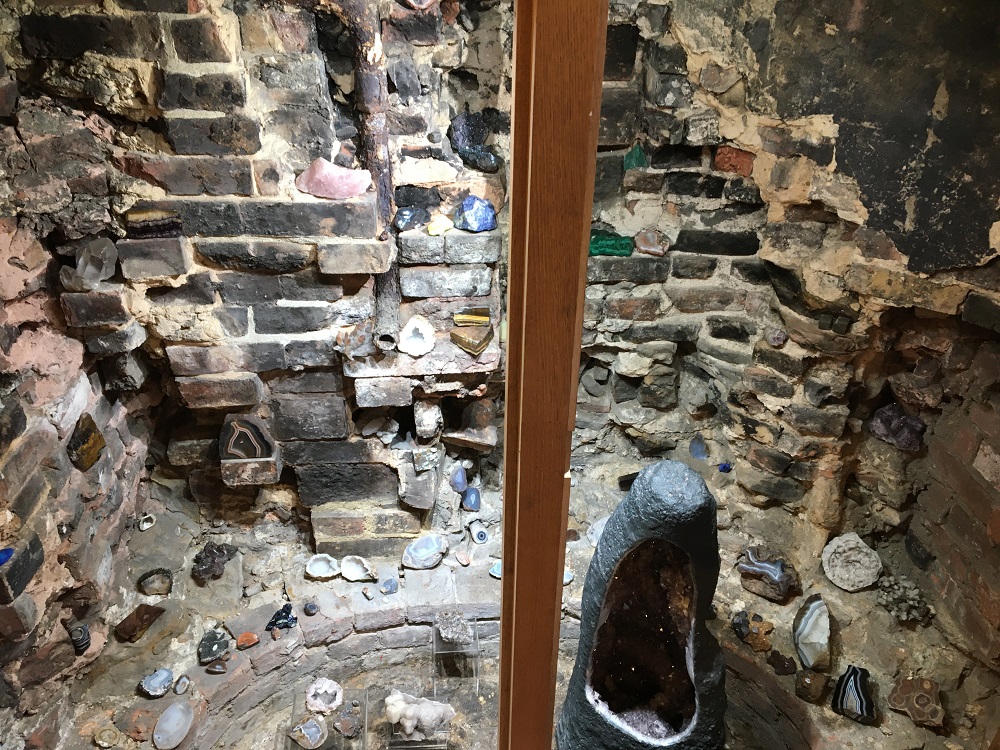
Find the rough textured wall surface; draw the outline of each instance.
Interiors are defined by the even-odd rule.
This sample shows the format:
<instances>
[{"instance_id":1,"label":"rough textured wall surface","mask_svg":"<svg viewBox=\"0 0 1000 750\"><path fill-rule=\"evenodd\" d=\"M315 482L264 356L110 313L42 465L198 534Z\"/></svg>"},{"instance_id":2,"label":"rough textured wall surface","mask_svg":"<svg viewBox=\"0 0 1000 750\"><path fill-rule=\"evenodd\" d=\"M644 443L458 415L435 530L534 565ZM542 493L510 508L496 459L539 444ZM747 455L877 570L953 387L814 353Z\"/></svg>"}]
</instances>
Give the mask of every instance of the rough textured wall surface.
<instances>
[{"instance_id":1,"label":"rough textured wall surface","mask_svg":"<svg viewBox=\"0 0 1000 750\"><path fill-rule=\"evenodd\" d=\"M1000 492L992 478L991 422L997 410L996 346L1000 323L993 109L995 22L968 7L858 3L710 2L612 3L604 85L573 466L578 483L570 505L574 527L583 532L621 499L610 487L651 460L674 457L700 469L719 501L724 562L719 601L736 611L749 606L771 618L778 633L790 631L794 607L771 607L742 590L732 566L747 544L776 544L831 604L843 629L837 670L863 660L886 693L903 669L947 681L954 741L976 744L999 729L987 707L996 701L996 570L1000 549L989 535ZM875 589L845 598L827 579L818 560L829 539L854 530L879 551L888 575L912 579L939 614L927 628L908 629L879 608ZM809 716L823 741L869 730L824 721L795 695L790 676L771 702L789 727ZM888 711L885 721L899 746L936 740ZM722 639L739 686L746 678L749 649L727 630ZM909 657L898 661L887 646L894 638L905 644ZM976 45L964 43L961 30L975 27Z\"/></svg>"},{"instance_id":2,"label":"rough textured wall surface","mask_svg":"<svg viewBox=\"0 0 1000 750\"><path fill-rule=\"evenodd\" d=\"M123 529L135 526L151 486L181 488L216 538L276 516L317 551L394 556L426 528L467 535L448 474L463 461L477 490L493 480L496 398L500 393L503 238L501 229L440 235L386 225L378 197L401 209L449 216L469 194L487 199L500 212L505 204L511 8L495 2L414 4L380 3L377 26L388 87L382 117L392 159L393 192L329 200L298 190L294 179L319 156L347 168L364 168L365 99L356 93L353 33L334 17L301 3L141 0L62 2L21 0L0 7L0 355L0 546L14 549L0 585L0 660L6 664L0 702L33 713L63 680L91 663L105 643L120 596L135 599L135 582L121 562ZM379 279L395 274L399 328L420 316L426 322L414 346L383 352L373 345ZM454 343L454 314L476 307L492 340L478 353ZM94 644L84 657L74 658L65 628L78 618L90 624ZM491 528L498 522L497 499L489 492L478 517ZM251 572L239 597L261 593L263 575Z\"/></svg>"}]
</instances>

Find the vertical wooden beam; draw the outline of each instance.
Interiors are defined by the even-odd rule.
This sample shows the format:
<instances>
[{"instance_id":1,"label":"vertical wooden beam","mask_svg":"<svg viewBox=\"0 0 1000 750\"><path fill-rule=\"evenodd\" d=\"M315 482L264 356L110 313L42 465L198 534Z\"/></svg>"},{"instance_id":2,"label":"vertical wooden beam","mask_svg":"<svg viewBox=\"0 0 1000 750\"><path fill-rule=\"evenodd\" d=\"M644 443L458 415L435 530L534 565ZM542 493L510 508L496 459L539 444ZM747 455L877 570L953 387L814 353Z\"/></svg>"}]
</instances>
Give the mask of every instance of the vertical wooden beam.
<instances>
[{"instance_id":1,"label":"vertical wooden beam","mask_svg":"<svg viewBox=\"0 0 1000 750\"><path fill-rule=\"evenodd\" d=\"M551 749L569 486L569 460L575 413L585 277L595 170L608 0L515 0L513 140L508 317L507 388L505 421L503 593L499 737L500 750L547 750Z\"/></svg>"}]
</instances>

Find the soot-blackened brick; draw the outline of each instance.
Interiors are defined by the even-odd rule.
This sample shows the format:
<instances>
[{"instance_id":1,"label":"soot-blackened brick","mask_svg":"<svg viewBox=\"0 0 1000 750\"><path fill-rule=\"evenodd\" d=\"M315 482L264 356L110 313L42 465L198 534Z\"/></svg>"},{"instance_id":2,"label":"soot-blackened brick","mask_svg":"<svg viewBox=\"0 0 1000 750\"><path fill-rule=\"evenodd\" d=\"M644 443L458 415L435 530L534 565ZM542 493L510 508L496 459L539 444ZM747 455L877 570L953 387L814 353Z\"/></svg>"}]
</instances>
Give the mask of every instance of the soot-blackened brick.
<instances>
[{"instance_id":1,"label":"soot-blackened brick","mask_svg":"<svg viewBox=\"0 0 1000 750\"><path fill-rule=\"evenodd\" d=\"M749 342L752 336L756 334L757 330L756 324L748 320L741 320L730 317L720 316L709 316L707 320L710 335L714 338L742 342Z\"/></svg>"},{"instance_id":2,"label":"soot-blackened brick","mask_svg":"<svg viewBox=\"0 0 1000 750\"><path fill-rule=\"evenodd\" d=\"M972 293L967 298L962 311L962 318L967 322L996 331L1000 331L1000 304L982 294Z\"/></svg>"},{"instance_id":3,"label":"soot-blackened brick","mask_svg":"<svg viewBox=\"0 0 1000 750\"><path fill-rule=\"evenodd\" d=\"M588 283L612 283L620 281L628 281L638 284L662 283L668 279L670 271L670 260L667 256L662 258L637 256L623 257L598 256L589 258L588 265L587 279Z\"/></svg>"},{"instance_id":4,"label":"soot-blackened brick","mask_svg":"<svg viewBox=\"0 0 1000 750\"><path fill-rule=\"evenodd\" d=\"M672 245L672 249L681 252L699 253L717 255L751 256L757 253L760 243L758 236L755 232L725 232L709 230L684 230L679 233L676 242Z\"/></svg>"},{"instance_id":5,"label":"soot-blackened brick","mask_svg":"<svg viewBox=\"0 0 1000 750\"><path fill-rule=\"evenodd\" d=\"M733 179L728 182L723 193L723 197L728 200L735 202L759 205L763 205L759 189L753 181L748 179Z\"/></svg>"},{"instance_id":6,"label":"soot-blackened brick","mask_svg":"<svg viewBox=\"0 0 1000 750\"><path fill-rule=\"evenodd\" d=\"M189 12L190 8L190 0L117 0L118 4L127 10L153 12L168 13L176 13L180 14Z\"/></svg>"},{"instance_id":7,"label":"soot-blackened brick","mask_svg":"<svg viewBox=\"0 0 1000 750\"><path fill-rule=\"evenodd\" d=\"M398 481L396 473L392 468L379 464L360 464L354 465L334 464L313 467L301 466L296 468L300 501L306 506L311 507L332 502L371 500L395 501L398 491Z\"/></svg>"},{"instance_id":8,"label":"soot-blackened brick","mask_svg":"<svg viewBox=\"0 0 1000 750\"><path fill-rule=\"evenodd\" d=\"M718 262L717 258L701 255L686 255L674 254L672 261L672 274L674 278L693 279L706 279L711 277L715 272Z\"/></svg>"},{"instance_id":9,"label":"soot-blackened brick","mask_svg":"<svg viewBox=\"0 0 1000 750\"><path fill-rule=\"evenodd\" d=\"M443 20L439 3L435 3L426 10L419 10L406 7L398 3L394 3L388 22L384 25L389 37L398 36L415 45L420 46L434 45L440 43Z\"/></svg>"},{"instance_id":10,"label":"soot-blackened brick","mask_svg":"<svg viewBox=\"0 0 1000 750\"><path fill-rule=\"evenodd\" d=\"M260 148L260 126L258 122L246 117L235 115L214 117L167 117L167 132L169 140L179 154L190 155L227 155L232 154L247 155L256 153Z\"/></svg>"},{"instance_id":11,"label":"soot-blackened brick","mask_svg":"<svg viewBox=\"0 0 1000 750\"><path fill-rule=\"evenodd\" d=\"M664 189L665 193L673 195L682 195L695 197L716 198L722 197L727 181L726 179L715 175L706 175L694 172L679 172L667 174Z\"/></svg>"},{"instance_id":12,"label":"soot-blackened brick","mask_svg":"<svg viewBox=\"0 0 1000 750\"><path fill-rule=\"evenodd\" d=\"M396 205L400 207L416 207L430 210L437 207L441 204L442 200L438 187L399 186L395 188L394 194Z\"/></svg>"},{"instance_id":13,"label":"soot-blackened brick","mask_svg":"<svg viewBox=\"0 0 1000 750\"><path fill-rule=\"evenodd\" d=\"M771 277L763 263L755 258L734 258L731 264L731 272L734 277L753 284L769 284Z\"/></svg>"},{"instance_id":14,"label":"soot-blackened brick","mask_svg":"<svg viewBox=\"0 0 1000 750\"><path fill-rule=\"evenodd\" d=\"M197 247L199 254L213 264L229 270L286 273L302 270L309 266L314 259L315 253L311 245L277 240L267 241L235 240L231 241L199 241Z\"/></svg>"},{"instance_id":15,"label":"soot-blackened brick","mask_svg":"<svg viewBox=\"0 0 1000 750\"><path fill-rule=\"evenodd\" d=\"M21 36L25 51L29 56L41 58L74 59L89 51L109 56L132 57L157 60L162 57L163 46L159 21L154 15L116 16L90 15L78 14L69 16L49 15L31 15L21 18Z\"/></svg>"},{"instance_id":16,"label":"soot-blackened brick","mask_svg":"<svg viewBox=\"0 0 1000 750\"><path fill-rule=\"evenodd\" d=\"M27 424L27 418L22 406L16 397L5 397L6 403L0 406L0 456L6 451L12 442L25 431Z\"/></svg>"},{"instance_id":17,"label":"soot-blackened brick","mask_svg":"<svg viewBox=\"0 0 1000 750\"><path fill-rule=\"evenodd\" d=\"M125 305L122 294L118 292L90 292L88 293L64 293L60 299L65 314L67 324L72 327L118 326L126 324L131 321L132 316Z\"/></svg>"},{"instance_id":18,"label":"soot-blackened brick","mask_svg":"<svg viewBox=\"0 0 1000 750\"><path fill-rule=\"evenodd\" d=\"M134 154L126 157L124 163L128 173L164 188L169 194L186 196L201 195L251 195L253 182L250 160L234 157L180 156L151 156Z\"/></svg>"},{"instance_id":19,"label":"soot-blackened brick","mask_svg":"<svg viewBox=\"0 0 1000 750\"><path fill-rule=\"evenodd\" d=\"M346 403L343 397L331 394L320 394L298 395L289 394L272 397L272 432L277 440L325 440L346 438L348 433Z\"/></svg>"},{"instance_id":20,"label":"soot-blackened brick","mask_svg":"<svg viewBox=\"0 0 1000 750\"><path fill-rule=\"evenodd\" d=\"M23 592L44 561L44 551L40 540L37 534L32 533L25 543L17 548L14 557L0 569L0 604L11 604L15 598Z\"/></svg>"},{"instance_id":21,"label":"soot-blackened brick","mask_svg":"<svg viewBox=\"0 0 1000 750\"><path fill-rule=\"evenodd\" d=\"M158 103L160 109L188 109L224 111L243 106L247 100L243 81L230 73L208 73L195 76L183 73L168 73L165 77L163 92Z\"/></svg>"},{"instance_id":22,"label":"soot-blackened brick","mask_svg":"<svg viewBox=\"0 0 1000 750\"><path fill-rule=\"evenodd\" d=\"M834 144L831 138L810 138L793 136L790 131L782 128L770 127L764 127L759 130L763 151L782 157L803 156L812 160L821 165L827 165L831 163L834 153Z\"/></svg>"},{"instance_id":23,"label":"soot-blackened brick","mask_svg":"<svg viewBox=\"0 0 1000 750\"><path fill-rule=\"evenodd\" d=\"M253 306L255 329L259 334L295 333L320 330L326 327L330 318L329 308L323 307L305 307L297 306L289 307L270 305L257 305Z\"/></svg>"},{"instance_id":24,"label":"soot-blackened brick","mask_svg":"<svg viewBox=\"0 0 1000 750\"><path fill-rule=\"evenodd\" d=\"M627 146L631 145L640 129L640 107L641 99L637 88L604 86L602 93L599 132L599 144L603 146Z\"/></svg>"},{"instance_id":25,"label":"soot-blackened brick","mask_svg":"<svg viewBox=\"0 0 1000 750\"><path fill-rule=\"evenodd\" d=\"M174 20L171 24L170 30L177 56L182 60L189 63L226 62L231 61L231 55L222 40L219 28L214 19L207 16Z\"/></svg>"},{"instance_id":26,"label":"soot-blackened brick","mask_svg":"<svg viewBox=\"0 0 1000 750\"><path fill-rule=\"evenodd\" d=\"M635 71L637 50L639 38L639 27L629 24L618 24L607 27L606 51L603 80L630 80Z\"/></svg>"},{"instance_id":27,"label":"soot-blackened brick","mask_svg":"<svg viewBox=\"0 0 1000 750\"><path fill-rule=\"evenodd\" d=\"M704 150L701 146L665 145L653 150L650 156L651 167L665 169L690 168L696 168L702 165Z\"/></svg>"}]
</instances>

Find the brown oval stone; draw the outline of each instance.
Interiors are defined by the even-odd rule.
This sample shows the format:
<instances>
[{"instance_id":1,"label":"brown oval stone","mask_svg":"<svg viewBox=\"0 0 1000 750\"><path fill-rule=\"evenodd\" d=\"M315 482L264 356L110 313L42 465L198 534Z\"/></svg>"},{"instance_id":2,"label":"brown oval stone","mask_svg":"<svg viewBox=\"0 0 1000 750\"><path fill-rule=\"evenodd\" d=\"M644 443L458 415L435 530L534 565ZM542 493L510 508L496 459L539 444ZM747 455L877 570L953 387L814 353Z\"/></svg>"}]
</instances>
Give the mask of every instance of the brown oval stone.
<instances>
[{"instance_id":1,"label":"brown oval stone","mask_svg":"<svg viewBox=\"0 0 1000 750\"><path fill-rule=\"evenodd\" d=\"M251 647L259 643L259 637L255 634L251 632L244 632L238 636L236 645L239 650L243 650Z\"/></svg>"}]
</instances>

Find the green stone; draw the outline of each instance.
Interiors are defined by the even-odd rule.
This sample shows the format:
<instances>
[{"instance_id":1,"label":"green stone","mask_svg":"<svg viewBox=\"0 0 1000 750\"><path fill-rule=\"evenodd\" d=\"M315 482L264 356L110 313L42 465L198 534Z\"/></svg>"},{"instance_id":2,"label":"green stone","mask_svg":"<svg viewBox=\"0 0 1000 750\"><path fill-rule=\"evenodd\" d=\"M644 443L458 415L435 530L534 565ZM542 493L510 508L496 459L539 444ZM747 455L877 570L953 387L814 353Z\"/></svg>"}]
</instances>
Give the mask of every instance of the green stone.
<instances>
[{"instance_id":1,"label":"green stone","mask_svg":"<svg viewBox=\"0 0 1000 750\"><path fill-rule=\"evenodd\" d=\"M635 145L624 157L624 170L644 168L648 167L649 163L645 153L641 145Z\"/></svg>"},{"instance_id":2,"label":"green stone","mask_svg":"<svg viewBox=\"0 0 1000 750\"><path fill-rule=\"evenodd\" d=\"M591 230L589 249L589 256L611 256L626 257L631 255L633 250L633 242L632 238L621 236L605 230Z\"/></svg>"}]
</instances>

